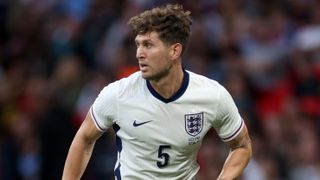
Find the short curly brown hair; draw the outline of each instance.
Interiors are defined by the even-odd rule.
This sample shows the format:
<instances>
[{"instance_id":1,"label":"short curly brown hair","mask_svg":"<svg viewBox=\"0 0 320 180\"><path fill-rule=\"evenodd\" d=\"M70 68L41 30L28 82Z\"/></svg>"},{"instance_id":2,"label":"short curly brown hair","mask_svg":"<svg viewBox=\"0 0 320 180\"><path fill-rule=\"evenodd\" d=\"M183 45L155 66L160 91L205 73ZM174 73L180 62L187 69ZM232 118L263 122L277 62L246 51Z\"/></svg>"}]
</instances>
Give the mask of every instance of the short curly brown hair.
<instances>
[{"instance_id":1,"label":"short curly brown hair","mask_svg":"<svg viewBox=\"0 0 320 180\"><path fill-rule=\"evenodd\" d=\"M184 11L182 5L177 4L173 5L169 3L168 5L154 8L150 10L145 11L138 15L133 17L129 20L128 25L132 28L134 35L140 34L144 34L148 32L154 31L158 33L160 39L165 43L169 44L178 43L182 44L183 49L185 49L188 40L190 35L192 20L191 21L190 11Z\"/></svg>"}]
</instances>

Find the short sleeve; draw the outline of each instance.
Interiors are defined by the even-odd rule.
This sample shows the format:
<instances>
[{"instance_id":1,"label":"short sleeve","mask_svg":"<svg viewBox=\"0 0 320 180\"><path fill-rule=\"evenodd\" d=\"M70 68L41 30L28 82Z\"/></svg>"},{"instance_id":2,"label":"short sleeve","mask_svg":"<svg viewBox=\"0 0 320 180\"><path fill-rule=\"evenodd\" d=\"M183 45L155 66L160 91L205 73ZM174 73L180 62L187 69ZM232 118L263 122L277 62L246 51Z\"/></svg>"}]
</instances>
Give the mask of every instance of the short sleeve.
<instances>
[{"instance_id":1,"label":"short sleeve","mask_svg":"<svg viewBox=\"0 0 320 180\"><path fill-rule=\"evenodd\" d=\"M220 137L222 141L226 142L230 141L236 137L241 131L244 125L244 123L233 100L231 96L227 90L222 86L220 84L219 89L219 99L216 119L213 126Z\"/></svg>"},{"instance_id":2,"label":"short sleeve","mask_svg":"<svg viewBox=\"0 0 320 180\"><path fill-rule=\"evenodd\" d=\"M90 112L95 125L96 125L97 129L103 132L113 125L117 115L117 101L118 83L117 82L113 83L112 83L105 87L103 89L95 100L90 109Z\"/></svg>"}]
</instances>

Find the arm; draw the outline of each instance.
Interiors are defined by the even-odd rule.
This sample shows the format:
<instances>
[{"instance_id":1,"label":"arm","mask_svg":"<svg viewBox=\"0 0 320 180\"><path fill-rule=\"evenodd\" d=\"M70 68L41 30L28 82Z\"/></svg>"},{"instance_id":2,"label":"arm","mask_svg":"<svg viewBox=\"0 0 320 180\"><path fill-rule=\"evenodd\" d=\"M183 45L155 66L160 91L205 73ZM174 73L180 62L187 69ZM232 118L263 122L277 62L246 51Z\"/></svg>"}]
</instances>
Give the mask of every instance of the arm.
<instances>
[{"instance_id":1,"label":"arm","mask_svg":"<svg viewBox=\"0 0 320 180\"><path fill-rule=\"evenodd\" d=\"M218 178L218 180L230 180L235 179L240 177L252 156L252 152L251 141L246 126L244 126L242 130L238 136L234 139L227 143L231 150L225 162L222 170Z\"/></svg>"},{"instance_id":2,"label":"arm","mask_svg":"<svg viewBox=\"0 0 320 180\"><path fill-rule=\"evenodd\" d=\"M80 179L84 172L89 161L96 141L102 134L102 132L97 129L94 124L90 113L88 113L84 121L76 134L70 147L64 168L62 180L73 180Z\"/></svg>"}]
</instances>

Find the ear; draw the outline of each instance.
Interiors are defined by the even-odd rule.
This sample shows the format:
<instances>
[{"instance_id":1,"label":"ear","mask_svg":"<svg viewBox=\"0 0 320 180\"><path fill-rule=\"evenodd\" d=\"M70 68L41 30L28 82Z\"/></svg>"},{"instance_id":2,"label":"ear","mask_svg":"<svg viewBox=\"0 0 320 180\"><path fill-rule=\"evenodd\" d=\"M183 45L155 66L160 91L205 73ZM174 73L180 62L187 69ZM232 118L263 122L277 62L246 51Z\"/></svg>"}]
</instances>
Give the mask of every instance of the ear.
<instances>
[{"instance_id":1,"label":"ear","mask_svg":"<svg viewBox=\"0 0 320 180\"><path fill-rule=\"evenodd\" d=\"M182 53L182 44L178 43L174 43L176 44L171 45L170 52L170 58L172 59L176 59L180 58L180 57Z\"/></svg>"}]
</instances>

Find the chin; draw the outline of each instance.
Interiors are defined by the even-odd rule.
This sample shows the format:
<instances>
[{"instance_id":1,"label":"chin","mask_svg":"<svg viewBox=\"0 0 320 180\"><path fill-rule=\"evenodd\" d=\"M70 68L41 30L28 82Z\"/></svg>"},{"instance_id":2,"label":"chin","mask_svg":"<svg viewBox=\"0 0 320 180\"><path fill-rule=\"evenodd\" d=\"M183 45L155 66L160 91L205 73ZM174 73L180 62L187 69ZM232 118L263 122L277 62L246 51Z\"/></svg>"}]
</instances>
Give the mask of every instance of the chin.
<instances>
[{"instance_id":1,"label":"chin","mask_svg":"<svg viewBox=\"0 0 320 180\"><path fill-rule=\"evenodd\" d=\"M155 76L151 74L145 73L140 74L142 75L142 79L143 78L150 81L153 80L157 80L158 79L157 76Z\"/></svg>"},{"instance_id":2,"label":"chin","mask_svg":"<svg viewBox=\"0 0 320 180\"><path fill-rule=\"evenodd\" d=\"M148 80L152 79L152 76L150 74L146 73L143 73L141 70L141 74L143 78Z\"/></svg>"}]
</instances>

